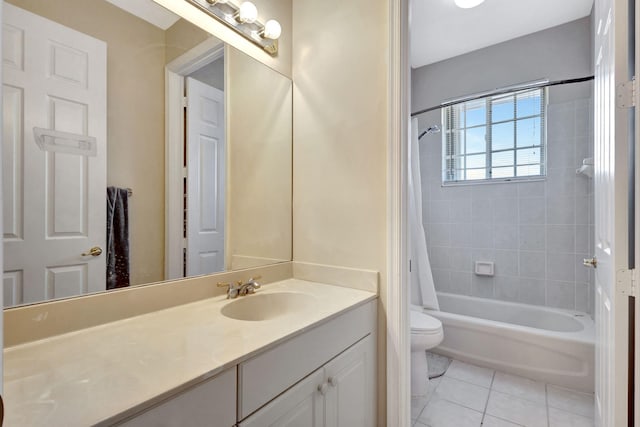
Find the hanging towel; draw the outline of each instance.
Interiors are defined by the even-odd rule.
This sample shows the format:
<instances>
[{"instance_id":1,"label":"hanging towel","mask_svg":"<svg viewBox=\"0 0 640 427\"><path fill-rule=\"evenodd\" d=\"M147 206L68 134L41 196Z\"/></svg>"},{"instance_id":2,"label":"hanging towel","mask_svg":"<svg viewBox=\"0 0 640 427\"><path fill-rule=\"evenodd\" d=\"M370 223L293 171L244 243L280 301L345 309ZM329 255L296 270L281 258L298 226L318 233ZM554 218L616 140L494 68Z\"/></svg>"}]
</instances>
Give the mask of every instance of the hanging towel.
<instances>
[{"instance_id":1,"label":"hanging towel","mask_svg":"<svg viewBox=\"0 0 640 427\"><path fill-rule=\"evenodd\" d=\"M128 209L128 190L123 188L107 187L107 246L106 273L106 289L112 289L128 287L130 283L129 276L129 242Z\"/></svg>"}]
</instances>

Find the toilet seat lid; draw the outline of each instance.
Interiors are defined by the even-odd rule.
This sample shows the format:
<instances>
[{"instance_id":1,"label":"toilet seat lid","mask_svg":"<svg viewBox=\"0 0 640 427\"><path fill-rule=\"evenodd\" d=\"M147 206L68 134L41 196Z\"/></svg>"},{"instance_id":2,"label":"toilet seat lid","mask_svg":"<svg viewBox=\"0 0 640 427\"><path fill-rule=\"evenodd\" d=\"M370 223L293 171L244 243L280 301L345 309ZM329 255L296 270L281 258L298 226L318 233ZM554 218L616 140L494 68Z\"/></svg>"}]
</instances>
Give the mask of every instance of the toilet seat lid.
<instances>
[{"instance_id":1,"label":"toilet seat lid","mask_svg":"<svg viewBox=\"0 0 640 427\"><path fill-rule=\"evenodd\" d=\"M412 331L429 332L436 332L442 329L442 324L440 320L433 317L422 312L412 311L410 313L410 326Z\"/></svg>"}]
</instances>

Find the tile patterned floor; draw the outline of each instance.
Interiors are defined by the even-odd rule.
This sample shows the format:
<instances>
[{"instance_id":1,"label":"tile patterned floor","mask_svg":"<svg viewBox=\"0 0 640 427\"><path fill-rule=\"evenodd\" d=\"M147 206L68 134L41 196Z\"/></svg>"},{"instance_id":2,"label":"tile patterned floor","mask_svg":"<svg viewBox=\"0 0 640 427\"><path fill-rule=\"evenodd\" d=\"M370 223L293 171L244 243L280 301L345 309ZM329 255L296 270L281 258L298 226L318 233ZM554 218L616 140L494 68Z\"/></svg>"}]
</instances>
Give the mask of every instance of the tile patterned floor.
<instances>
[{"instance_id":1,"label":"tile patterned floor","mask_svg":"<svg viewBox=\"0 0 640 427\"><path fill-rule=\"evenodd\" d=\"M443 376L430 381L428 395L420 399L416 398L412 399L412 419L414 427L586 427L593 427L594 395L578 392L454 360Z\"/></svg>"}]
</instances>

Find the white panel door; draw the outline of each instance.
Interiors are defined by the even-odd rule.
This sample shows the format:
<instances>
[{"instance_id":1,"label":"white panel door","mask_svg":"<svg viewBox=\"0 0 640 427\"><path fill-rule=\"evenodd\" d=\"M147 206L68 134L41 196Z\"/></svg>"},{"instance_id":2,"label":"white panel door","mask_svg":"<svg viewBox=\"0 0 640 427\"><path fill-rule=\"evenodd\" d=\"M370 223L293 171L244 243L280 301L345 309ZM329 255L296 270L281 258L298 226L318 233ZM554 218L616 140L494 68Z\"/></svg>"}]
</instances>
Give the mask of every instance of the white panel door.
<instances>
[{"instance_id":1,"label":"white panel door","mask_svg":"<svg viewBox=\"0 0 640 427\"><path fill-rule=\"evenodd\" d=\"M106 43L6 3L3 19L3 142L4 284L5 305L27 303L105 290L105 256L81 256L95 245L104 249L106 224ZM33 127L49 129L97 138L97 156L88 156L41 149L35 142Z\"/></svg>"},{"instance_id":2,"label":"white panel door","mask_svg":"<svg viewBox=\"0 0 640 427\"><path fill-rule=\"evenodd\" d=\"M595 77L594 92L595 112L594 116L595 158L595 253L598 265L595 271L596 293L595 297L596 337L596 424L603 427L622 427L627 425L628 350L628 313L629 296L626 287L631 282L628 270L628 197L627 172L629 135L628 130L628 109L616 107L616 87L629 79L628 72L629 47L627 41L628 0L595 0L596 33L595 38Z\"/></svg>"},{"instance_id":3,"label":"white panel door","mask_svg":"<svg viewBox=\"0 0 640 427\"><path fill-rule=\"evenodd\" d=\"M329 387L325 396L325 426L330 427L370 427L374 425L375 389L375 356L374 341L370 335L365 338L341 354L325 366L325 377Z\"/></svg>"},{"instance_id":4,"label":"white panel door","mask_svg":"<svg viewBox=\"0 0 640 427\"><path fill-rule=\"evenodd\" d=\"M224 96L223 92L189 77L185 80L188 101L187 112L187 225L186 270L188 276L224 271L225 187L225 169L226 162Z\"/></svg>"}]
</instances>

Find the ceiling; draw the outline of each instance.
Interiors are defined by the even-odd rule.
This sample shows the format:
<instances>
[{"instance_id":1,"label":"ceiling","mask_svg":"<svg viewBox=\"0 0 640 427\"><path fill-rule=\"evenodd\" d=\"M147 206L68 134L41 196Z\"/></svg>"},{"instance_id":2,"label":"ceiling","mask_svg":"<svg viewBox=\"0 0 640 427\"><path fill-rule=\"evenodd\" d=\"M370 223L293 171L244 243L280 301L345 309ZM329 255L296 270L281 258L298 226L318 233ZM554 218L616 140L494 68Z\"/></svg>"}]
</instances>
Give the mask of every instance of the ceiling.
<instances>
[{"instance_id":1,"label":"ceiling","mask_svg":"<svg viewBox=\"0 0 640 427\"><path fill-rule=\"evenodd\" d=\"M572 21L590 15L594 0L488 0L473 9L462 9L456 6L453 0L411 0L411 66L415 68L443 60Z\"/></svg>"},{"instance_id":2,"label":"ceiling","mask_svg":"<svg viewBox=\"0 0 640 427\"><path fill-rule=\"evenodd\" d=\"M179 17L152 0L106 0L110 3L164 30L168 29L171 26L179 19Z\"/></svg>"}]
</instances>

